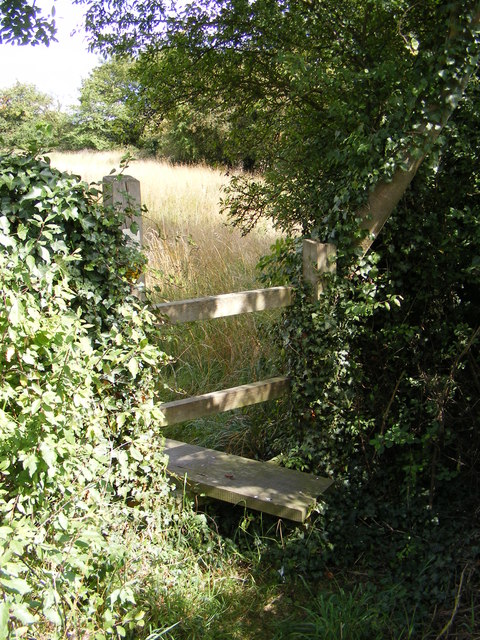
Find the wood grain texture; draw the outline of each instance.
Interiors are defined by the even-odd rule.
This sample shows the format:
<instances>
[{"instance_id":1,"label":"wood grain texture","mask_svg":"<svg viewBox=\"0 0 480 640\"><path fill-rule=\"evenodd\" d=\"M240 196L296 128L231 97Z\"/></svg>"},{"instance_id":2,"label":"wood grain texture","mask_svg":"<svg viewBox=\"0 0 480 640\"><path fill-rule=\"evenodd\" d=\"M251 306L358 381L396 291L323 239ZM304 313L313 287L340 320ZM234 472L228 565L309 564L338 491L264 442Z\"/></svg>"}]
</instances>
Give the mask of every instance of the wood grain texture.
<instances>
[{"instance_id":1,"label":"wood grain texture","mask_svg":"<svg viewBox=\"0 0 480 640\"><path fill-rule=\"evenodd\" d=\"M232 316L246 313L290 306L293 300L293 288L284 286L223 294L212 296L158 304L152 305L152 309L157 313L166 316L171 323L178 323Z\"/></svg>"},{"instance_id":2,"label":"wood grain texture","mask_svg":"<svg viewBox=\"0 0 480 640\"><path fill-rule=\"evenodd\" d=\"M142 252L144 239L143 223L141 201L141 186L139 180L129 175L110 175L104 177L102 181L102 190L104 205L112 207L127 214L124 222L122 226L123 233L133 244L138 249ZM132 289L132 293L144 302L145 299L145 288L146 282L144 272L138 278ZM131 228L132 223L136 223L137 231L133 232Z\"/></svg>"},{"instance_id":3,"label":"wood grain texture","mask_svg":"<svg viewBox=\"0 0 480 640\"><path fill-rule=\"evenodd\" d=\"M165 452L169 458L168 468L170 472L184 479L192 491L236 505L240 505L279 517L303 523L315 505L318 497L332 485L333 480L277 466L270 463L257 461L168 439L165 443Z\"/></svg>"},{"instance_id":4,"label":"wood grain texture","mask_svg":"<svg viewBox=\"0 0 480 640\"><path fill-rule=\"evenodd\" d=\"M290 386L288 377L276 377L270 379L201 395L165 403L159 406L164 416L159 426L166 426L230 410L279 398L289 391Z\"/></svg>"}]
</instances>

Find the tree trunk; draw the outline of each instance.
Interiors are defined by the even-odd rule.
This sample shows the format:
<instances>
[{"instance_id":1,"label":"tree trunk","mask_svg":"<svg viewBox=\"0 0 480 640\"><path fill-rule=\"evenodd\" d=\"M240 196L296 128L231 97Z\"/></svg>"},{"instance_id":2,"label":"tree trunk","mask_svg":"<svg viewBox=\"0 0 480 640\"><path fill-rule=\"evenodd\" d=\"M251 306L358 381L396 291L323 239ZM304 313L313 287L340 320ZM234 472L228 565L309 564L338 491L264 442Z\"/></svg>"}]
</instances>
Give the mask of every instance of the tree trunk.
<instances>
[{"instance_id":1,"label":"tree trunk","mask_svg":"<svg viewBox=\"0 0 480 640\"><path fill-rule=\"evenodd\" d=\"M473 55L468 52L468 45L472 44L480 26L480 6L478 2L467 29L460 32L456 28L451 29L448 39L448 43L457 47L460 40L464 41L465 56L454 66L463 68L463 74L459 77L454 77L451 84L440 97L438 103L430 105L428 112L442 113L433 126L426 118L419 128L419 133L423 134L423 143L421 147L410 150L405 153L404 168L396 170L391 181L387 183L382 181L376 185L370 194L367 202L358 212L361 228L369 232L361 244L364 254L369 250L385 223L390 216L416 174L421 164L427 155L426 148L431 146L437 139L460 100L470 79L477 67L480 58L480 54L476 51Z\"/></svg>"}]
</instances>

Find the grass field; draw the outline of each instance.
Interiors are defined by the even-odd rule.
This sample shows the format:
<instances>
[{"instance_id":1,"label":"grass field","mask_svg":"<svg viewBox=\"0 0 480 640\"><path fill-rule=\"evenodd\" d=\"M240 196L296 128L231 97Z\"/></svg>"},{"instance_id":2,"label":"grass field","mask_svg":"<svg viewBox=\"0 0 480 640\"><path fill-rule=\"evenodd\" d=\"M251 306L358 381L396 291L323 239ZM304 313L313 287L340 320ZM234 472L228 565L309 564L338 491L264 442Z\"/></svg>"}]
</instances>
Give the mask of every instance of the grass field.
<instances>
[{"instance_id":1,"label":"grass field","mask_svg":"<svg viewBox=\"0 0 480 640\"><path fill-rule=\"evenodd\" d=\"M272 229L264 226L245 236L229 225L226 216L220 212L220 197L229 178L224 171L203 166L173 165L155 160L133 160L124 172L137 178L141 184L142 202L147 208L144 218L144 234L145 250L148 260L147 285L156 301L173 300L251 289L258 286L257 262L279 235ZM171 331L170 351L176 360L171 370L171 387L177 392L164 397L168 399L212 391L262 379L276 373L276 348L271 336L272 323L279 313L270 312L175 326ZM182 432L181 438L207 446L218 446L244 454L259 455L264 445L262 430L252 433L251 421L244 414L226 414L189 424ZM79 175L88 182L98 182L115 168L119 169L122 152L77 152L73 153L51 153L53 166ZM174 428L169 435L178 436L178 429Z\"/></svg>"},{"instance_id":2,"label":"grass field","mask_svg":"<svg viewBox=\"0 0 480 640\"><path fill-rule=\"evenodd\" d=\"M223 187L228 183L228 177L225 172L204 166L173 165L155 160L133 160L125 171L141 182L142 202L149 211L144 215L146 248L149 260L149 281L159 287L159 295L166 299L213 294L249 288L255 284L255 266L259 257L267 252L276 235L272 229L260 228L245 237L237 230L228 225L226 216L221 214L219 203ZM79 152L75 153L51 153L52 164L60 168L80 175L88 182L99 181L113 169L120 167L122 152Z\"/></svg>"}]
</instances>

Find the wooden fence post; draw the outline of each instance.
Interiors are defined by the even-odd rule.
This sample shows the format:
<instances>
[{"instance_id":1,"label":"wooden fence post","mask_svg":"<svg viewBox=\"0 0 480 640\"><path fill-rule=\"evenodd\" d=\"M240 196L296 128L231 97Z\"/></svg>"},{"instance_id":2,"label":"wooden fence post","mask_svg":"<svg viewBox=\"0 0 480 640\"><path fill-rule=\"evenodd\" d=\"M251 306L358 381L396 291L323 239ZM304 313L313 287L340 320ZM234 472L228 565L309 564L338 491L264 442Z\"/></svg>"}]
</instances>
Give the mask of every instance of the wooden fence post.
<instances>
[{"instance_id":1,"label":"wooden fence post","mask_svg":"<svg viewBox=\"0 0 480 640\"><path fill-rule=\"evenodd\" d=\"M313 299L318 300L324 288L324 282L322 274L327 273L335 273L336 269L336 263L335 259L336 253L336 246L331 243L322 243L308 239L303 239L303 272L304 280L313 286Z\"/></svg>"},{"instance_id":2,"label":"wooden fence post","mask_svg":"<svg viewBox=\"0 0 480 640\"><path fill-rule=\"evenodd\" d=\"M128 175L115 176L115 175L104 176L102 183L103 185L103 198L104 204L132 214L128 215L123 226L123 232L132 242L136 244L139 250L143 250L143 222L141 212L141 198L140 181L133 177ZM137 281L133 291L140 299L144 299L145 295L145 276L143 273ZM135 222L138 229L136 233L131 232L130 225Z\"/></svg>"}]
</instances>

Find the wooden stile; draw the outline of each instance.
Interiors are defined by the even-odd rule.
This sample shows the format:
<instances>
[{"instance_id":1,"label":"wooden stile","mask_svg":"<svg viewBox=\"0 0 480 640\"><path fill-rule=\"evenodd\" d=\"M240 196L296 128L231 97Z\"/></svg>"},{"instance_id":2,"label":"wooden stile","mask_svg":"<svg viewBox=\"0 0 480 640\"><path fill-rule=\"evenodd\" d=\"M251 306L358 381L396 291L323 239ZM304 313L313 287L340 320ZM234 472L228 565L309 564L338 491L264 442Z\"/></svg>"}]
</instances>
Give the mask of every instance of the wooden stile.
<instances>
[{"instance_id":1,"label":"wooden stile","mask_svg":"<svg viewBox=\"0 0 480 640\"><path fill-rule=\"evenodd\" d=\"M169 458L167 467L171 473L182 478L194 492L297 522L304 522L315 505L317 498L331 486L333 480L279 467L270 463L257 461L168 439L165 442L165 452ZM294 288L283 286L152 305L153 309L174 323L217 318L290 306L293 302ZM289 391L290 383L288 377L276 377L271 379L162 404L159 407L164 415L158 426L166 426L279 398ZM143 229L141 215L140 182L130 176L108 176L103 179L104 202L117 207L133 216L127 219L124 233L142 249ZM323 288L322 273L335 271L335 246L304 239L304 279L313 286L314 299L318 299ZM138 232L134 235L129 227L134 220L138 225ZM144 276L137 285L144 286ZM142 292L137 290L137 295L143 297Z\"/></svg>"},{"instance_id":2,"label":"wooden stile","mask_svg":"<svg viewBox=\"0 0 480 640\"><path fill-rule=\"evenodd\" d=\"M326 491L333 483L331 479L280 467L275 465L167 439L165 443L165 452L169 457L168 470L185 479L190 489L196 493L201 493L209 497L264 512L279 517L303 523L316 504L318 497Z\"/></svg>"},{"instance_id":3,"label":"wooden stile","mask_svg":"<svg viewBox=\"0 0 480 640\"><path fill-rule=\"evenodd\" d=\"M165 445L165 451L169 458L168 468L173 474L182 477L192 491L220 500L298 522L304 522L315 505L317 498L331 486L333 480L279 467L270 463L257 461L167 439ZM174 323L217 318L268 309L287 307L293 303L294 291L292 287L272 287L274 288L240 292L154 305L154 309ZM288 392L290 385L287 377L277 377L272 379L163 404L160 408L164 416L161 427L278 398ZM304 280L312 285L314 300L318 299L323 289L322 273L335 272L335 245L322 244L312 240L303 240Z\"/></svg>"}]
</instances>

